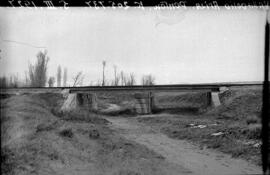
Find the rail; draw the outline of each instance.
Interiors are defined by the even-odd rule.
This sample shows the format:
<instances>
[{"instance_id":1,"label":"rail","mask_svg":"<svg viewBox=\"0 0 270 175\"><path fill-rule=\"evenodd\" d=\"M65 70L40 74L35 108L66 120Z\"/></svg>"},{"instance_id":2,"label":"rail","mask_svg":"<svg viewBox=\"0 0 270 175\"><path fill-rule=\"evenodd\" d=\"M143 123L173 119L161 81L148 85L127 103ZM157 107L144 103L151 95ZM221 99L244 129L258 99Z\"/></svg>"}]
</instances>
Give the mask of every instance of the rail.
<instances>
[{"instance_id":1,"label":"rail","mask_svg":"<svg viewBox=\"0 0 270 175\"><path fill-rule=\"evenodd\" d=\"M69 90L70 93L97 92L116 91L121 92L128 91L149 92L170 91L205 91L218 92L220 89L220 87L225 87L246 86L262 86L262 82L244 82L242 83L216 83L194 84L184 84L162 85L158 85L144 86L140 85L132 86L93 86L71 87L30 87L8 88L0 88L0 93L3 94L10 93L23 92L27 93L52 92L57 92L61 91L65 89Z\"/></svg>"}]
</instances>

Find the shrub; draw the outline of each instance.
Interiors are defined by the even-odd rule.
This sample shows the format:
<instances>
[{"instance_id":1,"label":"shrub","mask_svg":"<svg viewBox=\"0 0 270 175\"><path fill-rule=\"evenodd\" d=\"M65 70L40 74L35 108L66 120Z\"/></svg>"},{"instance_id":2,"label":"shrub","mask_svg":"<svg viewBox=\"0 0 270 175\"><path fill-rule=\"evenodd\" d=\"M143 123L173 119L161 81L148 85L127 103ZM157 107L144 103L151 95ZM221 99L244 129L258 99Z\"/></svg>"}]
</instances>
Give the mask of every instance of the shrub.
<instances>
[{"instance_id":1,"label":"shrub","mask_svg":"<svg viewBox=\"0 0 270 175\"><path fill-rule=\"evenodd\" d=\"M37 61L35 65L29 64L29 71L30 85L33 87L44 87L46 86L47 78L47 66L49 59L49 57L47 55L47 51L43 52L39 52L37 55Z\"/></svg>"},{"instance_id":2,"label":"shrub","mask_svg":"<svg viewBox=\"0 0 270 175\"><path fill-rule=\"evenodd\" d=\"M38 125L37 124L36 131L36 132L49 131L55 129L57 125L57 122L52 122L48 123L42 123Z\"/></svg>"},{"instance_id":3,"label":"shrub","mask_svg":"<svg viewBox=\"0 0 270 175\"><path fill-rule=\"evenodd\" d=\"M256 115L248 115L246 119L246 122L249 126L249 124L260 123L260 118Z\"/></svg>"},{"instance_id":4,"label":"shrub","mask_svg":"<svg viewBox=\"0 0 270 175\"><path fill-rule=\"evenodd\" d=\"M13 170L16 165L16 161L14 152L10 149L6 147L1 147L1 175L2 173L5 174L13 174Z\"/></svg>"},{"instance_id":5,"label":"shrub","mask_svg":"<svg viewBox=\"0 0 270 175\"><path fill-rule=\"evenodd\" d=\"M252 124L248 126L248 129L246 135L248 139L260 139L261 135L261 124Z\"/></svg>"},{"instance_id":6,"label":"shrub","mask_svg":"<svg viewBox=\"0 0 270 175\"><path fill-rule=\"evenodd\" d=\"M71 138L73 137L73 134L72 129L68 128L69 129L64 129L61 131L60 131L59 135L60 133L60 136Z\"/></svg>"},{"instance_id":7,"label":"shrub","mask_svg":"<svg viewBox=\"0 0 270 175\"><path fill-rule=\"evenodd\" d=\"M100 136L100 134L98 130L96 129L91 129L89 132L89 138L94 139L98 139Z\"/></svg>"},{"instance_id":8,"label":"shrub","mask_svg":"<svg viewBox=\"0 0 270 175\"><path fill-rule=\"evenodd\" d=\"M150 75L143 75L142 80L141 78L141 82L143 86L148 86L156 84L155 83L155 77L153 75L149 74Z\"/></svg>"},{"instance_id":9,"label":"shrub","mask_svg":"<svg viewBox=\"0 0 270 175\"><path fill-rule=\"evenodd\" d=\"M247 147L240 145L238 145L234 147L231 147L232 157L239 157L247 153L248 149Z\"/></svg>"}]
</instances>

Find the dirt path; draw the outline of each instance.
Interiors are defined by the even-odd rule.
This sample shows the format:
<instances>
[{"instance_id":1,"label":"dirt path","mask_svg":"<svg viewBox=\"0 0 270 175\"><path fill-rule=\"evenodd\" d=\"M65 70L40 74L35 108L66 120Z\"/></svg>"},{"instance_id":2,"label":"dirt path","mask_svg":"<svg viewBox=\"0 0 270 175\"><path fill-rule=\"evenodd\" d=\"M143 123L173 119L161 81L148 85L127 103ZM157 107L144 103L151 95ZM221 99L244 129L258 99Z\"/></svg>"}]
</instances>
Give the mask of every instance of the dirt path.
<instances>
[{"instance_id":1,"label":"dirt path","mask_svg":"<svg viewBox=\"0 0 270 175\"><path fill-rule=\"evenodd\" d=\"M144 145L165 157L167 161L180 166L180 167L184 167L191 171L194 174L257 174L261 173L261 168L251 164L243 160L230 158L231 156L213 151L213 150L204 149L202 150L198 147L187 142L182 140L177 140L169 138L165 135L159 132L154 130L148 126L144 125L140 123L136 122L136 118L110 117L105 118L112 123L110 127L117 131L121 135L128 139Z\"/></svg>"}]
</instances>

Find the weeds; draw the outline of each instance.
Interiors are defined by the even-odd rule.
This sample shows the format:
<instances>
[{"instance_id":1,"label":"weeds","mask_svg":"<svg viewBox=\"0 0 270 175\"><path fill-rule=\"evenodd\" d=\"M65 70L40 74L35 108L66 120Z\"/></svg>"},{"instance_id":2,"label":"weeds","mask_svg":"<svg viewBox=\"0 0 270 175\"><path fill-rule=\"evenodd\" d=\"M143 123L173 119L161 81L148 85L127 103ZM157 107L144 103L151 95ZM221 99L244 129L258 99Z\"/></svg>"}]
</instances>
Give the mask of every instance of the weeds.
<instances>
[{"instance_id":1,"label":"weeds","mask_svg":"<svg viewBox=\"0 0 270 175\"><path fill-rule=\"evenodd\" d=\"M60 136L65 137L72 138L74 135L71 128L67 128L69 129L64 129L61 131L59 133Z\"/></svg>"},{"instance_id":2,"label":"weeds","mask_svg":"<svg viewBox=\"0 0 270 175\"><path fill-rule=\"evenodd\" d=\"M253 124L247 125L245 120L241 121L224 120L216 119L209 119L209 116L188 116L184 115L175 117L169 117L165 115L164 117L160 117L156 118L152 117L147 118L141 118L137 121L146 123L157 128L167 135L172 138L183 139L188 140L196 144L199 144L201 148L205 147L213 149L217 149L225 153L230 154L234 157L240 157L248 159L252 159L255 163L259 164L258 158L260 154L260 150L259 147L255 147L252 145L248 145L244 144L245 141L252 140L256 142L260 139L261 125L257 123ZM207 127L201 128L191 127L195 125L204 125ZM218 132L224 133L222 135L216 136L211 135Z\"/></svg>"},{"instance_id":3,"label":"weeds","mask_svg":"<svg viewBox=\"0 0 270 175\"><path fill-rule=\"evenodd\" d=\"M58 122L54 121L56 122L46 123L42 123L38 125L37 124L36 131L36 132L49 131L55 129L57 126Z\"/></svg>"},{"instance_id":4,"label":"weeds","mask_svg":"<svg viewBox=\"0 0 270 175\"><path fill-rule=\"evenodd\" d=\"M94 139L98 139L100 136L100 134L98 130L96 129L91 129L89 132L89 138Z\"/></svg>"},{"instance_id":5,"label":"weeds","mask_svg":"<svg viewBox=\"0 0 270 175\"><path fill-rule=\"evenodd\" d=\"M58 160L59 158L59 156L57 152L55 151L49 154L48 153L48 157L51 159L49 160Z\"/></svg>"},{"instance_id":6,"label":"weeds","mask_svg":"<svg viewBox=\"0 0 270 175\"><path fill-rule=\"evenodd\" d=\"M249 115L248 117L247 115L246 122L248 125L251 124L260 123L260 118L256 115Z\"/></svg>"},{"instance_id":7,"label":"weeds","mask_svg":"<svg viewBox=\"0 0 270 175\"><path fill-rule=\"evenodd\" d=\"M67 112L60 111L53 109L52 108L52 113L56 116L62 119L63 120L77 122L85 122L97 124L107 124L108 122L107 120L101 117L100 116L100 115L94 113L90 113L90 112L83 109L78 109L73 111Z\"/></svg>"},{"instance_id":8,"label":"weeds","mask_svg":"<svg viewBox=\"0 0 270 175\"><path fill-rule=\"evenodd\" d=\"M13 174L13 170L16 165L16 160L14 152L10 149L6 147L1 147L1 175L2 173L8 175L9 175Z\"/></svg>"},{"instance_id":9,"label":"weeds","mask_svg":"<svg viewBox=\"0 0 270 175\"><path fill-rule=\"evenodd\" d=\"M260 139L261 137L261 124L251 124L253 125L249 125L247 131L246 135L248 139Z\"/></svg>"}]
</instances>

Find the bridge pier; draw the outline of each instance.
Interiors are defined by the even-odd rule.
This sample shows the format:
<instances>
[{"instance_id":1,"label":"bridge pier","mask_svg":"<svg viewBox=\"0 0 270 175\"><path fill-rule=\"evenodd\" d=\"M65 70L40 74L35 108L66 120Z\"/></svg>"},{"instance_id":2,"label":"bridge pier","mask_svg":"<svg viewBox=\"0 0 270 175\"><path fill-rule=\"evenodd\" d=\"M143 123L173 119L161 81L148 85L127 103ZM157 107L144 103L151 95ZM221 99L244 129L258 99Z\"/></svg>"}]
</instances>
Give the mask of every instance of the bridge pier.
<instances>
[{"instance_id":1,"label":"bridge pier","mask_svg":"<svg viewBox=\"0 0 270 175\"><path fill-rule=\"evenodd\" d=\"M95 111L98 109L97 104L97 98L95 93L71 93L66 96L66 99L64 103L61 108L62 111L66 111L67 112L75 109L79 107L81 107L91 111Z\"/></svg>"},{"instance_id":2,"label":"bridge pier","mask_svg":"<svg viewBox=\"0 0 270 175\"><path fill-rule=\"evenodd\" d=\"M210 98L209 96L210 100L209 98L210 104L211 106L216 107L220 106L221 105L219 97L219 92L210 92Z\"/></svg>"},{"instance_id":3,"label":"bridge pier","mask_svg":"<svg viewBox=\"0 0 270 175\"><path fill-rule=\"evenodd\" d=\"M229 90L229 88L225 86L221 86L220 88L219 86L219 91L215 91L211 92L210 97L211 98L210 101L210 105L214 106L212 107L217 107L221 105L220 99L219 98L219 94L223 94L221 93L225 92Z\"/></svg>"},{"instance_id":4,"label":"bridge pier","mask_svg":"<svg viewBox=\"0 0 270 175\"><path fill-rule=\"evenodd\" d=\"M153 96L151 92L150 92L146 94L145 93L143 94L139 93L135 94L136 103L135 105L135 109L136 113L141 114L150 114L152 113L153 103Z\"/></svg>"}]
</instances>

